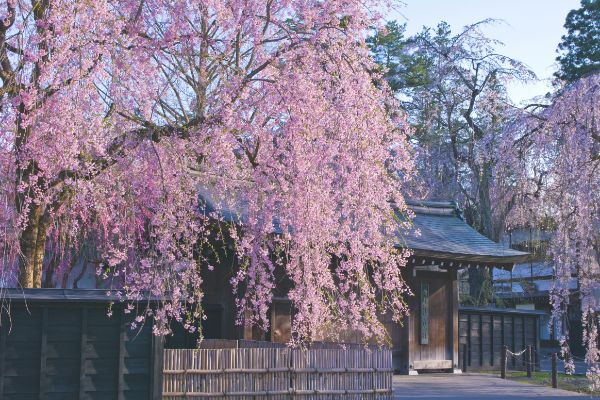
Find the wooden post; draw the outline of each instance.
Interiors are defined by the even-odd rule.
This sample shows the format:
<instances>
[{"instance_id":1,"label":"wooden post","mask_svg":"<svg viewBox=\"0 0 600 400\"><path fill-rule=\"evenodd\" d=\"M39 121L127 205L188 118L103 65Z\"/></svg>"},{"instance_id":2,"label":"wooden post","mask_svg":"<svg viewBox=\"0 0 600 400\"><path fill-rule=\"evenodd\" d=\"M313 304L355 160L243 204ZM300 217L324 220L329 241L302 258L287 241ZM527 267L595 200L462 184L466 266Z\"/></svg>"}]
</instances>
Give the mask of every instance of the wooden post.
<instances>
[{"instance_id":1,"label":"wooden post","mask_svg":"<svg viewBox=\"0 0 600 400\"><path fill-rule=\"evenodd\" d=\"M44 306L42 309L42 323L40 359L40 376L39 374L40 381L39 396L40 400L44 400L46 397L46 393L48 386L48 380L46 376L47 372L46 370L47 350L47 342L48 320L48 307Z\"/></svg>"},{"instance_id":2,"label":"wooden post","mask_svg":"<svg viewBox=\"0 0 600 400\"><path fill-rule=\"evenodd\" d=\"M288 360L289 358L289 383L288 388L289 386L288 393L293 397L295 394L296 387L295 370L295 363L294 357L295 349L287 349L289 355Z\"/></svg>"},{"instance_id":3,"label":"wooden post","mask_svg":"<svg viewBox=\"0 0 600 400\"><path fill-rule=\"evenodd\" d=\"M503 349L506 343L505 336L505 317L503 314L501 317L501 346ZM500 363L502 363L501 358L502 360L503 355L501 353L500 356Z\"/></svg>"},{"instance_id":4,"label":"wooden post","mask_svg":"<svg viewBox=\"0 0 600 400\"><path fill-rule=\"evenodd\" d=\"M162 398L163 375L164 363L164 336L150 335L152 336L151 363L151 387L152 389L151 400L161 400ZM152 324L155 324L154 320L152 320Z\"/></svg>"},{"instance_id":5,"label":"wooden post","mask_svg":"<svg viewBox=\"0 0 600 400\"><path fill-rule=\"evenodd\" d=\"M503 346L503 351L501 359L501 377L502 379L506 379L507 359L507 346Z\"/></svg>"},{"instance_id":6,"label":"wooden post","mask_svg":"<svg viewBox=\"0 0 600 400\"><path fill-rule=\"evenodd\" d=\"M471 334L471 314L469 314L467 320L467 352L468 350L467 357L467 364L469 364L471 360L471 355L470 353L472 341Z\"/></svg>"},{"instance_id":7,"label":"wooden post","mask_svg":"<svg viewBox=\"0 0 600 400\"><path fill-rule=\"evenodd\" d=\"M493 367L494 365L494 314L490 314L489 332L490 334L490 358L489 363L490 361L490 366Z\"/></svg>"},{"instance_id":8,"label":"wooden post","mask_svg":"<svg viewBox=\"0 0 600 400\"><path fill-rule=\"evenodd\" d=\"M456 364L455 368L458 368L459 359L458 355L459 351L459 310L458 312L459 300L458 277L456 269L452 269L451 274L451 290L452 318L452 344L453 364Z\"/></svg>"},{"instance_id":9,"label":"wooden post","mask_svg":"<svg viewBox=\"0 0 600 400\"><path fill-rule=\"evenodd\" d=\"M522 342L524 347L525 345L526 353L526 354L523 360L525 364L526 363L530 360L529 359L527 354L528 352L528 347L526 341L526 332L525 334L526 328L526 320L524 316L522 318ZM527 366L525 366L526 368L527 371ZM530 377L529 374L528 377Z\"/></svg>"},{"instance_id":10,"label":"wooden post","mask_svg":"<svg viewBox=\"0 0 600 400\"><path fill-rule=\"evenodd\" d=\"M540 353L539 320L539 316L534 317L534 334L536 339L535 343L534 356L534 371L540 371L540 362L539 357Z\"/></svg>"},{"instance_id":11,"label":"wooden post","mask_svg":"<svg viewBox=\"0 0 600 400\"><path fill-rule=\"evenodd\" d=\"M511 348L515 351L519 351L516 347L516 319L514 315L512 317L512 339ZM516 357L511 357L512 361L512 367L515 368L516 366Z\"/></svg>"},{"instance_id":12,"label":"wooden post","mask_svg":"<svg viewBox=\"0 0 600 400\"><path fill-rule=\"evenodd\" d=\"M88 308L85 306L81 308L81 326L80 349L80 363L79 386L79 398L85 398L85 385L84 385L86 374L86 368L85 363L86 359L87 337L87 322Z\"/></svg>"},{"instance_id":13,"label":"wooden post","mask_svg":"<svg viewBox=\"0 0 600 400\"><path fill-rule=\"evenodd\" d=\"M119 343L118 358L117 381L117 400L124 400L124 380L125 358L125 354L126 346L125 348L126 330L126 325L124 309L125 306L119 307L114 311L118 312L119 324Z\"/></svg>"},{"instance_id":14,"label":"wooden post","mask_svg":"<svg viewBox=\"0 0 600 400\"><path fill-rule=\"evenodd\" d=\"M6 341L7 329L3 326L7 325L0 325L0 396L4 395L4 379L5 371L4 362L6 350ZM0 310L0 319L2 316Z\"/></svg>"},{"instance_id":15,"label":"wooden post","mask_svg":"<svg viewBox=\"0 0 600 400\"><path fill-rule=\"evenodd\" d=\"M525 360L526 358L526 365L527 377L530 378L532 377L532 364L533 360L532 353L532 346L528 344L526 354Z\"/></svg>"},{"instance_id":16,"label":"wooden post","mask_svg":"<svg viewBox=\"0 0 600 400\"><path fill-rule=\"evenodd\" d=\"M557 355L556 353L552 353L552 378L551 376L552 382L552 386L553 388L557 388Z\"/></svg>"},{"instance_id":17,"label":"wooden post","mask_svg":"<svg viewBox=\"0 0 600 400\"><path fill-rule=\"evenodd\" d=\"M468 349L467 344L463 344L463 352L462 356L463 366L463 372L466 373L468 369L467 368L467 353Z\"/></svg>"},{"instance_id":18,"label":"wooden post","mask_svg":"<svg viewBox=\"0 0 600 400\"><path fill-rule=\"evenodd\" d=\"M478 331L479 339L479 367L482 368L484 364L483 351L484 353L483 340L483 320L484 314L480 314L479 317Z\"/></svg>"}]
</instances>

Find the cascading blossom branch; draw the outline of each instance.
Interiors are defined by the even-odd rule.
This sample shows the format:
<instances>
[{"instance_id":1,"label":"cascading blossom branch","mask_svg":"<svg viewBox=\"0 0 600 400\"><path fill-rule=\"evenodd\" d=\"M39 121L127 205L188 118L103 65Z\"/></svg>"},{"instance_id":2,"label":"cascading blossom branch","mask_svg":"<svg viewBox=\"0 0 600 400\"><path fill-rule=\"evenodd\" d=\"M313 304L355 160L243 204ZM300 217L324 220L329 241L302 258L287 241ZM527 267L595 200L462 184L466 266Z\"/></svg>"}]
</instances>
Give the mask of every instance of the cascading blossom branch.
<instances>
[{"instance_id":1,"label":"cascading blossom branch","mask_svg":"<svg viewBox=\"0 0 600 400\"><path fill-rule=\"evenodd\" d=\"M268 326L267 312L275 285L275 272L282 269L290 283L289 296L296 310L293 329L295 341L312 340L321 332L359 331L366 340L386 335L377 317L390 312L397 321L407 310L402 295L408 290L399 273L408 253L395 249L399 213L408 213L402 192L414 172L403 117L389 118L396 105L389 92L372 84L374 67L364 43L364 30L378 23L379 1L333 0L224 1L220 0L26 1L7 0L1 3L0 52L1 66L0 157L3 204L0 215L2 221L3 279L27 287L60 285L92 243L101 260L97 272L125 297L138 300L149 294L172 299L157 309L145 311L157 321L155 334L169 333L169 320L175 318L193 331L202 317L202 276L214 267L202 256L218 235L222 209L207 214L199 199L199 188L208 188L224 207L243 204L243 223L225 230L234 241L240 267L231 284L238 295L240 322Z\"/></svg>"},{"instance_id":2,"label":"cascading blossom branch","mask_svg":"<svg viewBox=\"0 0 600 400\"><path fill-rule=\"evenodd\" d=\"M511 183L511 195L518 206L513 211L512 219L514 224L537 223L550 220L554 233L550 246L550 256L555 269L555 281L549 297L553 308L552 320L558 323L560 336L561 353L565 360L565 370L574 372L573 358L568 345L568 328L566 322L566 311L571 299L577 295L581 303L582 323L584 328L583 341L587 350L585 359L589 367L588 375L596 388L600 387L600 354L598 348L598 313L599 307L597 295L600 284L600 118L600 75L596 74L582 79L568 86L558 93L550 105L517 121L505 145L501 149L504 173ZM531 222L531 215L538 220ZM572 286L575 279L578 286Z\"/></svg>"}]
</instances>

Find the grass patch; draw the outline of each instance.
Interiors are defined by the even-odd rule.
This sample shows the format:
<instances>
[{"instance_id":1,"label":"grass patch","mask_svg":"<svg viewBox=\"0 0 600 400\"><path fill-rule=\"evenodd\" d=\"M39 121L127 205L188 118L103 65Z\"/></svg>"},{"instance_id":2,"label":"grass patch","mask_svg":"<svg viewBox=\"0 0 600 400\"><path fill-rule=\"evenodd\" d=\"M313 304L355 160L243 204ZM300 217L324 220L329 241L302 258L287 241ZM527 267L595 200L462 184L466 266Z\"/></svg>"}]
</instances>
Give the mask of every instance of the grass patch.
<instances>
[{"instance_id":1,"label":"grass patch","mask_svg":"<svg viewBox=\"0 0 600 400\"><path fill-rule=\"evenodd\" d=\"M558 388L560 389L593 395L600 395L600 391L590 391L589 382L585 375L569 375L562 373L558 373L557 380ZM528 378L525 371L507 371L507 379L519 382L551 387L552 385L551 376L551 372L539 372L541 371L532 372L532 377ZM500 376L499 371L481 371L484 373L488 373Z\"/></svg>"}]
</instances>

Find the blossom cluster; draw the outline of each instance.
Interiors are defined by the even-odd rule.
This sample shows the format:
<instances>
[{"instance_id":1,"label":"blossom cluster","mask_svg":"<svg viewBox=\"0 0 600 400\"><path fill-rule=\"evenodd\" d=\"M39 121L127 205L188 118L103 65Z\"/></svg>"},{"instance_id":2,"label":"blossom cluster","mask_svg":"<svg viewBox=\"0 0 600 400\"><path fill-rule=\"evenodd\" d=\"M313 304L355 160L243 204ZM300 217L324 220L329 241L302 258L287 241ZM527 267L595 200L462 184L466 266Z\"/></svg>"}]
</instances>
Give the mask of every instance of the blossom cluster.
<instances>
[{"instance_id":1,"label":"blossom cluster","mask_svg":"<svg viewBox=\"0 0 600 400\"><path fill-rule=\"evenodd\" d=\"M574 371L573 359L569 347L569 334L565 314L575 295L580 302L584 344L587 350L586 361L589 366L588 373L597 386L600 357L598 346L598 291L600 284L600 135L597 127L600 116L600 75L596 74L584 78L562 89L548 105L540 105L537 111L516 117L511 130L499 150L508 193L516 205L510 217L512 225L535 224L553 232L549 250L555 273L554 285L550 293L550 300L553 308L552 319L560 328L558 334L567 371ZM577 282L577 289L574 293L570 285L574 277Z\"/></svg>"},{"instance_id":2,"label":"blossom cluster","mask_svg":"<svg viewBox=\"0 0 600 400\"><path fill-rule=\"evenodd\" d=\"M396 107L392 95L372 84L374 67L364 43L364 30L378 23L380 2L357 0L290 0L268 1L174 0L73 1L59 0L48 2L2 2L2 96L0 100L0 157L3 204L0 213L4 276L25 285L40 286L42 278L57 285L86 245L92 242L98 254L98 277L109 280L125 299L170 298L159 308L144 311L156 320L156 334L168 333L171 318L194 330L202 318L202 274L214 267L201 257L203 246L209 246L222 211L204 214L198 188L210 188L222 210L243 203L245 217L242 225L228 230L234 241L240 268L232 283L238 297L240 323L268 326L267 312L275 285L274 270L282 267L292 284L289 296L295 308L294 336L297 341L310 340L320 331L358 330L366 340L386 336L377 316L390 311L397 320L407 311L402 296L407 289L399 273L408 253L396 250L397 212L408 212L401 192L413 171L402 115L391 111ZM273 257L278 248L284 256Z\"/></svg>"}]
</instances>

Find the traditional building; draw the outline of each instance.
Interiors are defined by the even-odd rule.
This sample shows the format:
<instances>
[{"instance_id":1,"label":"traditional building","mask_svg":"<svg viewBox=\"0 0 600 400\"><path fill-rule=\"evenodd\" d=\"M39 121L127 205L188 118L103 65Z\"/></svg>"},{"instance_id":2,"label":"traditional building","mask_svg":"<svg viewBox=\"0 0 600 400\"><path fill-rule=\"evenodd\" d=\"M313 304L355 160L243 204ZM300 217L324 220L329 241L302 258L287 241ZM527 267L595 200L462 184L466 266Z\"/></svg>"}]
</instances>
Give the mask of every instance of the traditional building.
<instances>
[{"instance_id":1,"label":"traditional building","mask_svg":"<svg viewBox=\"0 0 600 400\"><path fill-rule=\"evenodd\" d=\"M383 321L389 331L394 357L394 367L398 372L407 373L423 370L455 370L458 365L458 270L472 266L501 268L509 270L517 263L527 259L528 253L509 249L481 235L465 222L456 204L452 202L410 201L409 205L416 215L413 220L414 232L398 238L398 248L411 248L413 253L403 275L415 295L407 299L410 309L410 315L401 325L392 321ZM235 262L222 253L220 273L212 272L205 277L205 305L210 323L205 328L205 337L210 338L269 340L276 342L286 342L290 339L292 311L284 289L277 293L271 308L271 325L268 333L249 328L241 329L234 325L235 305L228 284L229 278L235 269ZM224 216L233 218L236 213L226 212ZM348 340L360 340L349 336Z\"/></svg>"},{"instance_id":2,"label":"traditional building","mask_svg":"<svg viewBox=\"0 0 600 400\"><path fill-rule=\"evenodd\" d=\"M413 254L403 275L415 295L408 299L410 314L401 327L387 323L391 334L394 353L394 365L397 370L404 372L435 369L452 370L458 368L458 308L459 304L457 275L459 270L473 266L482 267L492 267L510 270L514 264L528 258L527 253L506 248L480 234L466 223L455 203L450 202L410 201L410 205L415 214L413 224L420 235L412 234L405 237L405 243L398 243L413 250Z\"/></svg>"},{"instance_id":3,"label":"traditional building","mask_svg":"<svg viewBox=\"0 0 600 400\"><path fill-rule=\"evenodd\" d=\"M494 270L493 285L496 301L506 307L512 307L520 309L544 311L540 319L539 333L543 348L554 349L560 345L558 340L564 333L562 324L555 321L551 321L552 307L550 300L550 295L555 279L555 267L551 258L547 252L554 232L533 228L521 228L511 231L503 240L513 249L528 251L531 255L525 263L517 263L511 271ZM583 333L581 306L577 276L577 270L573 267L570 280L566 283L570 293L565 315L564 322L568 331L569 347L574 356L583 357L586 351L583 340ZM600 301L600 290L594 290L594 296Z\"/></svg>"},{"instance_id":4,"label":"traditional building","mask_svg":"<svg viewBox=\"0 0 600 400\"><path fill-rule=\"evenodd\" d=\"M465 222L456 204L452 202L410 201L409 205L416 215L413 220L414 232L398 237L398 248L411 248L413 253L402 275L415 295L407 298L411 314L400 324L383 319L391 340L395 371L406 373L424 370L454 370L458 367L459 323L458 313L459 299L457 273L462 269L472 266L500 268L510 270L514 264L527 260L528 253L510 249L492 241L478 233ZM255 328L244 328L236 325L236 310L235 299L231 291L230 280L238 268L233 247L224 242L212 249L215 253L213 265L220 265L212 271L203 271L203 285L205 292L203 305L207 318L203 323L204 338L215 339L238 339L265 340L284 343L290 340L293 308L286 296L287 290L285 278L279 279L270 313L270 327L268 333ZM208 213L219 209L224 220L235 223L243 223L244 211L228 211L216 206L206 194L203 199ZM167 347L195 347L196 339L182 330L167 339ZM93 271L92 278L79 281L86 284L79 287L94 287ZM360 338L349 335L347 341L359 341Z\"/></svg>"}]
</instances>

